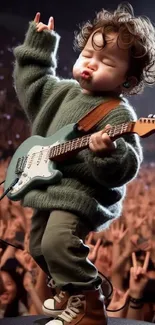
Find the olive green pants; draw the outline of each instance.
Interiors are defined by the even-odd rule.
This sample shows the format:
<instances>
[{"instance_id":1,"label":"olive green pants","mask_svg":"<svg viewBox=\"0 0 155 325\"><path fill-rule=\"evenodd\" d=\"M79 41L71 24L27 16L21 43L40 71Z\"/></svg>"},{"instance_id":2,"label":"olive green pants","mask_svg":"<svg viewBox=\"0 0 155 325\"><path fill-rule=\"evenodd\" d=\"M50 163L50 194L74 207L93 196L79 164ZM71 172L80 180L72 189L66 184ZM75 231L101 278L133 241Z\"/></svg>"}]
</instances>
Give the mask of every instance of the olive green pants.
<instances>
[{"instance_id":1,"label":"olive green pants","mask_svg":"<svg viewBox=\"0 0 155 325\"><path fill-rule=\"evenodd\" d=\"M90 249L84 244L83 240L90 230L85 223L82 222L80 218L70 212L58 210L55 210L50 213L49 211L36 211L32 219L32 223L30 237L30 253L39 266L54 280L57 286L64 290L69 290L70 288L87 289L94 287L101 282L96 268L87 258Z\"/></svg>"}]
</instances>

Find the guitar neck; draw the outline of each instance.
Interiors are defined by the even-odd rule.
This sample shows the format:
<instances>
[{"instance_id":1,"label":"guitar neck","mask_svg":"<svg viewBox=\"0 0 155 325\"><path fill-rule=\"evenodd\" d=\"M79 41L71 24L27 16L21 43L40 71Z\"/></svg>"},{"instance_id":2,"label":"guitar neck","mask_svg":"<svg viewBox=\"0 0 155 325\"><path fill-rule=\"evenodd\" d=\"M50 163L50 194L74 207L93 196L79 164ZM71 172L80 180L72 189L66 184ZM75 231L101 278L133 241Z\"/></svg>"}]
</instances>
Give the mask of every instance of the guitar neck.
<instances>
[{"instance_id":1,"label":"guitar neck","mask_svg":"<svg viewBox=\"0 0 155 325\"><path fill-rule=\"evenodd\" d=\"M113 141L119 137L124 134L131 133L136 133L141 137L146 137L150 135L155 132L155 118L150 117L152 118L140 118L138 121L134 122L128 122L124 123L114 126L109 126L111 127L105 129L105 131ZM91 134L89 134L78 138L76 138L72 140L66 141L65 143L57 145L51 148L49 155L49 159L58 160L69 154L78 152L79 151L85 149L89 147L89 141Z\"/></svg>"},{"instance_id":2,"label":"guitar neck","mask_svg":"<svg viewBox=\"0 0 155 325\"><path fill-rule=\"evenodd\" d=\"M91 134L88 134L81 137L73 139L74 140L65 141L67 142L55 146L51 148L49 156L49 159L57 160L58 157L58 159L69 154L77 152L85 149L89 147L89 142ZM124 123L119 125L106 128L105 132L109 135L112 140L114 140L120 136L121 135L127 133L132 132L133 128L134 128L135 122L127 122L129 123Z\"/></svg>"}]
</instances>

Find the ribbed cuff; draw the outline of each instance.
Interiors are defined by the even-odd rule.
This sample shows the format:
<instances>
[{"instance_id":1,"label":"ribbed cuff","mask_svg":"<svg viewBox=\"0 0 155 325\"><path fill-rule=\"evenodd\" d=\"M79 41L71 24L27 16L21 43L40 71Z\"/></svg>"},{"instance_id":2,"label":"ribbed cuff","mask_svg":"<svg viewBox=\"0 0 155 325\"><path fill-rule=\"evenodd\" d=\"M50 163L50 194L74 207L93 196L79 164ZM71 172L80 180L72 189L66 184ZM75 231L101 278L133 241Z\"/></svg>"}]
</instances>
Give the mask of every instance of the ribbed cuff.
<instances>
[{"instance_id":1,"label":"ribbed cuff","mask_svg":"<svg viewBox=\"0 0 155 325\"><path fill-rule=\"evenodd\" d=\"M97 156L95 153L91 152L90 151L90 155L88 157L88 163L91 169L94 176L96 175L100 175L101 179L101 181L105 174L106 173L111 174L119 168L120 168L121 164L123 164L125 160L128 153L128 149L124 140L125 139L118 139L117 141L116 139L117 148L112 152L111 152L109 156L101 157Z\"/></svg>"},{"instance_id":2,"label":"ribbed cuff","mask_svg":"<svg viewBox=\"0 0 155 325\"><path fill-rule=\"evenodd\" d=\"M24 43L27 46L29 46L36 49L40 48L40 50L44 49L44 51L51 53L52 51L56 52L59 44L60 37L57 33L53 31L45 30L41 32L37 32L36 30L36 26L35 22L30 22L29 24L29 28L26 35Z\"/></svg>"}]
</instances>

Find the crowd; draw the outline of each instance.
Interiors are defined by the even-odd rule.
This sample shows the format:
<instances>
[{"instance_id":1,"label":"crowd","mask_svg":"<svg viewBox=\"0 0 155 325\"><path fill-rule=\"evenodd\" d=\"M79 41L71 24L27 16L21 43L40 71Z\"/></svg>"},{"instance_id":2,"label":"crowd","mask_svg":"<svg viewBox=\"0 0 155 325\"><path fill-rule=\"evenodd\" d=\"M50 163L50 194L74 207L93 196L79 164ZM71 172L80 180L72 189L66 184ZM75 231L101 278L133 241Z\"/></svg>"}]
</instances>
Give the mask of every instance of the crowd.
<instances>
[{"instance_id":1,"label":"crowd","mask_svg":"<svg viewBox=\"0 0 155 325\"><path fill-rule=\"evenodd\" d=\"M108 229L98 232L91 232L84 242L91 248L88 257L98 270L103 277L103 288L108 316L134 319L154 322L155 308L155 210L154 198L155 178L155 164L149 163L143 165L137 178L132 182L128 186L122 214ZM29 253L29 233L31 222L32 210L28 208L23 208L19 202L11 201L5 196L0 203L0 313L0 317L10 317L22 315L31 315L42 314L42 304L44 300L58 293L47 285L47 276L37 265ZM9 161L9 157L7 160L1 160L0 167L0 183L4 178ZM3 192L3 184L0 188L0 196ZM7 245L5 241L9 242L12 245Z\"/></svg>"}]
</instances>

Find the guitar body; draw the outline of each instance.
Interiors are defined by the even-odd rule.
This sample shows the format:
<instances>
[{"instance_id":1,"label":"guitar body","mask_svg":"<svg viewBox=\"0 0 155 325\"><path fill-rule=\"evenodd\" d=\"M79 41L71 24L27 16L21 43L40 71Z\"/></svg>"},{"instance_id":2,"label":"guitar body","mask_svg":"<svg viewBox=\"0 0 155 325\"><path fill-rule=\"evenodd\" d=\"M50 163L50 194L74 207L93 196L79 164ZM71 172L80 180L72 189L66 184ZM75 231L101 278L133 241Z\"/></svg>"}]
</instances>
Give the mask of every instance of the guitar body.
<instances>
[{"instance_id":1,"label":"guitar body","mask_svg":"<svg viewBox=\"0 0 155 325\"><path fill-rule=\"evenodd\" d=\"M13 187L7 194L8 198L14 201L21 200L28 191L37 188L41 185L46 184L54 184L60 181L62 177L62 173L56 169L56 163L49 159L49 154L51 147L63 143L68 140L73 139L76 135L75 128L75 124L69 124L60 130L50 137L32 136L25 140L18 148L12 158L7 170L6 179L4 185L5 192L7 190L16 178L20 178L17 182ZM22 171L17 173L16 169L19 159L21 159Z\"/></svg>"}]
</instances>

